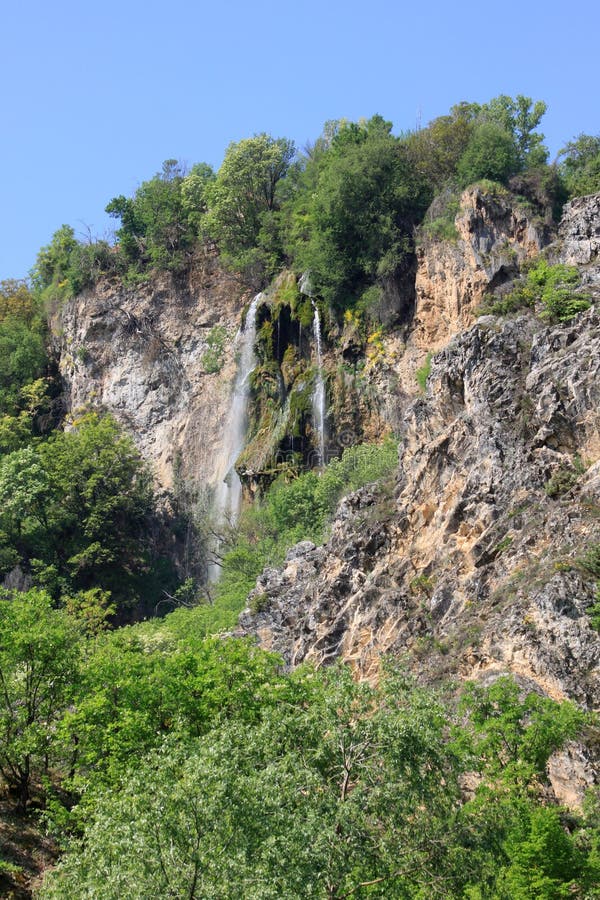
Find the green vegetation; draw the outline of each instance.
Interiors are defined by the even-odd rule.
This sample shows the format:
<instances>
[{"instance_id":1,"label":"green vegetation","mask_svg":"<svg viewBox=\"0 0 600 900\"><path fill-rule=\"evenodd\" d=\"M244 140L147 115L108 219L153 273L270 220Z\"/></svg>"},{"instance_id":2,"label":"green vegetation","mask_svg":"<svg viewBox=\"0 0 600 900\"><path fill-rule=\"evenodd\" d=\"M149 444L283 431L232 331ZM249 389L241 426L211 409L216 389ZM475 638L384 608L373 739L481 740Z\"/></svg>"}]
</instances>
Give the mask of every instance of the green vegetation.
<instances>
[{"instance_id":1,"label":"green vegetation","mask_svg":"<svg viewBox=\"0 0 600 900\"><path fill-rule=\"evenodd\" d=\"M573 197L590 194L600 191L600 135L593 136L582 134L577 139L566 145L559 155L559 167L568 197Z\"/></svg>"},{"instance_id":2,"label":"green vegetation","mask_svg":"<svg viewBox=\"0 0 600 900\"><path fill-rule=\"evenodd\" d=\"M265 566L281 564L289 548L304 539L319 543L323 540L329 522L342 495L370 483L383 482L392 475L398 463L397 442L389 438L380 445L362 444L346 449L341 458L331 461L320 475L313 471L306 472L288 483L283 477L273 484L261 502L244 511L237 530L230 538L231 546L224 556L222 574L212 606L199 608L195 614L198 627L202 627L209 632L233 627L249 593L254 587L256 579Z\"/></svg>"},{"instance_id":3,"label":"green vegetation","mask_svg":"<svg viewBox=\"0 0 600 900\"><path fill-rule=\"evenodd\" d=\"M121 227L117 233L119 250L132 276L148 267L169 270L176 272L185 267L198 237L198 225L206 208L206 192L215 175L206 163L194 166L188 176L177 160L170 159L163 163L162 171L138 188L133 198L127 198L122 195L112 199L105 209L109 214L121 220Z\"/></svg>"},{"instance_id":4,"label":"green vegetation","mask_svg":"<svg viewBox=\"0 0 600 900\"><path fill-rule=\"evenodd\" d=\"M580 457L575 456L571 465L559 467L551 476L545 486L545 491L548 496L554 498L558 497L568 492L577 482L579 478L585 471L586 467Z\"/></svg>"},{"instance_id":5,"label":"green vegetation","mask_svg":"<svg viewBox=\"0 0 600 900\"><path fill-rule=\"evenodd\" d=\"M44 380L48 366L46 347L46 327L39 305L23 281L0 281L0 422L4 422L4 430L12 423L6 421L6 417L24 420L31 426L31 418L45 404L48 382Z\"/></svg>"},{"instance_id":6,"label":"green vegetation","mask_svg":"<svg viewBox=\"0 0 600 900\"><path fill-rule=\"evenodd\" d=\"M281 564L291 546L302 540L324 541L340 497L365 485L374 485L365 520L383 515L399 451L394 439L351 447L319 473L302 470L302 454L267 474L276 479L223 540L222 578L203 604L194 578L174 572L173 549L179 538L176 514L158 513L149 473L133 444L108 416L84 415L63 430L45 319L64 301L107 277L133 286L157 270L182 279L200 254L214 250L245 287L260 288L282 272L259 327L253 387L262 392L252 416L248 457L270 459L274 437L306 437L303 422L310 418L314 368L300 344L289 343L289 333L312 327L313 300L298 291L297 275L308 271L326 337L344 326L346 338L365 349L368 367L382 361L386 309L413 270L415 225L428 240L455 240L461 190L472 183L497 201L516 196L529 213L548 221L564 198L599 189L600 138L581 135L550 167L539 128L546 104L502 95L485 104L461 103L419 131L395 135L385 118L328 122L317 141L300 154L288 139L259 134L230 145L217 172L203 162L188 169L170 159L130 197L114 197L106 209L118 222L115 243L78 240L72 227L63 224L39 253L30 281L0 283L0 577L9 586L0 591L0 777L8 802L28 818L39 808L65 853L41 889L41 897L337 898L364 897L488 900L600 896L600 797L591 791L584 813L566 812L550 802L546 770L551 752L598 724L575 707L524 692L506 678L437 695L413 682L395 661L387 660L378 686L357 683L344 666L285 673L280 658L221 633L233 627L263 567ZM566 322L589 305L576 270L539 259L493 312L530 307L549 323ZM198 542L205 508L176 474L173 502ZM228 333L216 325L208 331L202 364L206 373L220 373ZM576 463L553 474L545 491L559 498L581 474ZM413 606L425 606L436 585L426 569L410 581ZM600 581L597 544L571 564L591 583ZM419 636L421 653L448 648L429 633ZM254 614L268 610L271 596L256 590L250 604ZM415 376L423 393L432 366L430 353ZM182 606L161 620L154 615L165 597ZM1 886L21 869L4 858L0 863ZM587 612L600 631L600 593ZM505 534L492 553L510 552L511 536ZM289 401L282 419L280 365ZM86 347L71 348L78 365L86 364Z\"/></svg>"},{"instance_id":7,"label":"green vegetation","mask_svg":"<svg viewBox=\"0 0 600 900\"><path fill-rule=\"evenodd\" d=\"M204 228L219 244L223 258L235 269L243 272L249 283L258 287L274 275L281 257L277 222L280 205L279 184L285 177L295 153L294 143L284 138L274 139L264 133L230 145L208 195L210 206Z\"/></svg>"},{"instance_id":8,"label":"green vegetation","mask_svg":"<svg viewBox=\"0 0 600 900\"><path fill-rule=\"evenodd\" d=\"M223 357L225 342L227 338L227 332L224 326L217 325L212 328L207 337L207 349L203 355L201 360L205 371L209 374L213 374L217 373L221 370L223 363Z\"/></svg>"},{"instance_id":9,"label":"green vegetation","mask_svg":"<svg viewBox=\"0 0 600 900\"><path fill-rule=\"evenodd\" d=\"M422 393L425 393L426 389L427 381L431 372L432 352L428 352L424 364L416 370L415 376L419 387Z\"/></svg>"},{"instance_id":10,"label":"green vegetation","mask_svg":"<svg viewBox=\"0 0 600 900\"><path fill-rule=\"evenodd\" d=\"M145 594L147 603L155 603L162 587L169 582L169 571L159 573L160 566L145 539L145 532L153 506L149 476L131 440L121 435L113 419L88 415L67 432L55 431L46 439L0 456L0 574L5 574L17 565L56 598L61 595L96 588L109 591L122 609L135 607Z\"/></svg>"},{"instance_id":11,"label":"green vegetation","mask_svg":"<svg viewBox=\"0 0 600 900\"><path fill-rule=\"evenodd\" d=\"M569 322L574 316L590 307L590 301L587 295L579 290L581 278L577 267L560 264L551 265L542 257L530 267L525 277L517 287L503 298L484 307L480 312L501 315L513 313L523 308L532 308L538 311L541 318L552 324Z\"/></svg>"},{"instance_id":12,"label":"green vegetation","mask_svg":"<svg viewBox=\"0 0 600 900\"><path fill-rule=\"evenodd\" d=\"M168 618L153 635L144 625L146 657L159 657L160 673L174 664L168 692L121 694L122 710L139 713L121 729L89 729L101 742L103 778L98 783L93 764L78 758L75 768L92 773L84 799L70 819L75 831L62 864L47 877L41 896L47 898L148 896L338 898L350 895L416 899L430 889L433 872L438 895L450 898L592 896L598 876L598 825L593 795L586 815L570 815L567 829L560 809L543 804L544 769L551 753L582 728L587 718L569 703L560 704L533 694L525 695L506 677L485 688L468 686L458 710L413 683L398 667L390 666L376 689L353 681L349 669L335 667L317 672L301 668L288 677L277 672L275 658L233 640L190 643L172 633ZM163 710L162 729L138 733L131 728L174 692L177 699ZM463 796L459 783L467 771L478 776L472 799ZM85 733L77 701L70 727ZM116 769L106 763L116 754L122 759ZM103 683L92 671L89 686ZM198 701L190 703L190 687Z\"/></svg>"},{"instance_id":13,"label":"green vegetation","mask_svg":"<svg viewBox=\"0 0 600 900\"><path fill-rule=\"evenodd\" d=\"M420 220L431 199L431 192L426 182L412 166L405 145L391 135L391 124L377 115L363 124L337 123L322 140L322 147L307 164L303 173L305 188L299 190L293 202L288 247L299 270L310 270L314 290L334 307L341 310L352 306L369 285L392 278L405 266L412 247L412 226Z\"/></svg>"},{"instance_id":14,"label":"green vegetation","mask_svg":"<svg viewBox=\"0 0 600 900\"><path fill-rule=\"evenodd\" d=\"M414 252L413 234L434 196L487 179L513 188L542 216L551 215L558 199L579 183L592 184L595 170L595 139L583 136L565 149L560 167L550 167L539 126L547 106L522 95L501 95L484 104L461 103L419 131L393 136L391 124L379 115L355 123L344 120L326 122L322 135L301 154L290 140L261 133L229 145L217 174L204 162L188 171L175 160L167 160L158 174L141 184L131 199L120 195L111 200L106 210L121 222L114 248L102 241L78 242L70 226L63 226L39 255L33 274L36 289L47 301L60 302L107 274L137 281L154 269L182 273L190 264L201 241L215 242L223 263L239 274L247 285L259 290L286 266L297 273L310 270L314 294L338 314L357 308L372 288L382 297L409 271ZM456 235L449 209L442 218L426 224L431 237L453 240Z\"/></svg>"}]
</instances>

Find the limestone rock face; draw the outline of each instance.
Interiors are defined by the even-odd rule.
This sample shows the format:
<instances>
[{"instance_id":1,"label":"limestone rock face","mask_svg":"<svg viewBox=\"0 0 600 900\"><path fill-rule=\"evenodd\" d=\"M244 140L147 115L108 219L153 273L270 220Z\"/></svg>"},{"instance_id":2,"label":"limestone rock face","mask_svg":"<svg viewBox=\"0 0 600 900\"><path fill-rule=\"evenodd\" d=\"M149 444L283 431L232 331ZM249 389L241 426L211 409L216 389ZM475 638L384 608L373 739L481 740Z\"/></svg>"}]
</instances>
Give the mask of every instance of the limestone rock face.
<instances>
[{"instance_id":1,"label":"limestone rock face","mask_svg":"<svg viewBox=\"0 0 600 900\"><path fill-rule=\"evenodd\" d=\"M167 275L140 287L130 288L106 282L70 301L62 311L60 323L54 323L69 414L74 419L86 408L111 412L132 436L144 457L151 463L158 486L172 487L175 467L182 466L182 474L198 485L213 478L215 459L228 410L228 398L235 373L234 340L246 298L232 278L221 271L214 257L207 253L182 284ZM225 337L221 371L209 373L204 358L215 325L223 328Z\"/></svg>"},{"instance_id":2,"label":"limestone rock face","mask_svg":"<svg viewBox=\"0 0 600 900\"><path fill-rule=\"evenodd\" d=\"M292 550L282 570L265 570L240 621L241 632L255 634L263 645L280 652L291 667L308 658L320 664L339 656L352 663L363 677L375 679L382 652L410 653L413 666L427 677L510 672L556 698L569 696L591 706L600 700L600 641L586 613L594 598L594 580L578 560L600 540L600 461L600 318L593 308L568 327L545 328L530 315L507 321L486 316L435 357L426 397L411 404L405 413L398 476L391 495L366 488L343 500L326 546L318 548L306 543Z\"/></svg>"},{"instance_id":3,"label":"limestone rock face","mask_svg":"<svg viewBox=\"0 0 600 900\"><path fill-rule=\"evenodd\" d=\"M538 254L549 241L548 227L534 224L522 210L512 204L508 198L501 195L493 196L476 188L470 188L463 193L458 214L455 219L456 239L443 241L428 239L423 229L423 243L418 250L418 266L416 276L416 305L412 341L428 350L436 350L474 321L477 309L487 291L507 281L517 273L519 263Z\"/></svg>"},{"instance_id":4,"label":"limestone rock face","mask_svg":"<svg viewBox=\"0 0 600 900\"><path fill-rule=\"evenodd\" d=\"M593 265L597 269L600 264L600 194L577 198L565 205L559 230L560 248L560 254L562 261L568 264L582 266Z\"/></svg>"}]
</instances>

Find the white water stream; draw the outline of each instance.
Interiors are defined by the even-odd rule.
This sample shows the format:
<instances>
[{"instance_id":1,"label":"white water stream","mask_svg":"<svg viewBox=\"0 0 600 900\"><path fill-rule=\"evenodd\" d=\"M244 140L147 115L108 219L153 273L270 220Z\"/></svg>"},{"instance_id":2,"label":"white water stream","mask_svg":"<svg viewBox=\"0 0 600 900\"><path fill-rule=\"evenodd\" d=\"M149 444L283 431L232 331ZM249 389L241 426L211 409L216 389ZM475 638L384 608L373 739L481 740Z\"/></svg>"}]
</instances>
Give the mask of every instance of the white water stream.
<instances>
[{"instance_id":1,"label":"white water stream","mask_svg":"<svg viewBox=\"0 0 600 900\"><path fill-rule=\"evenodd\" d=\"M319 312L316 303L312 301L314 313L313 324L314 333L317 355L317 373L315 382L315 386L312 397L313 419L316 427L319 445L320 465L324 466L326 462L325 455L325 407L326 401L325 382L323 376L323 368L320 321Z\"/></svg>"},{"instance_id":2,"label":"white water stream","mask_svg":"<svg viewBox=\"0 0 600 900\"><path fill-rule=\"evenodd\" d=\"M240 513L242 501L242 484L235 468L235 464L245 445L248 420L248 403L250 395L250 377L257 363L254 348L256 337L256 324L257 310L263 295L259 293L253 300L248 310L244 326L238 333L236 340L238 351L238 366L230 403L230 407L219 457L217 463L215 480L216 486L213 507L214 520L217 530L224 525L235 525ZM209 577L211 581L216 581L220 573L219 563L213 563L210 567Z\"/></svg>"},{"instance_id":3,"label":"white water stream","mask_svg":"<svg viewBox=\"0 0 600 900\"><path fill-rule=\"evenodd\" d=\"M309 273L305 271L299 281L300 292L306 296L310 297L313 309L313 331L317 357L317 371L312 400L313 421L317 436L319 455L319 465L324 466L326 462L325 454L326 426L325 420L326 400L325 380L323 374L322 342L320 317L317 305L314 300Z\"/></svg>"}]
</instances>

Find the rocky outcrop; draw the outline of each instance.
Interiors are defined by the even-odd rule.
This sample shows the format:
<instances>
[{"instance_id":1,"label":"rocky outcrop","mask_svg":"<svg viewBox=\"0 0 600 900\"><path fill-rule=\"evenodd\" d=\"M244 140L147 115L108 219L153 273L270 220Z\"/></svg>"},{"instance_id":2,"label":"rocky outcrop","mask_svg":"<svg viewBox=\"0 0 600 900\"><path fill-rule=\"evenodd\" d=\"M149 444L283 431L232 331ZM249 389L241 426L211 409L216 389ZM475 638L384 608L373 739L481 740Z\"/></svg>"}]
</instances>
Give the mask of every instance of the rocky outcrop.
<instances>
[{"instance_id":1,"label":"rocky outcrop","mask_svg":"<svg viewBox=\"0 0 600 900\"><path fill-rule=\"evenodd\" d=\"M565 205L559 229L558 241L553 247L553 257L556 261L578 266L582 276L583 284L591 287L596 290L600 289L600 194L577 198Z\"/></svg>"},{"instance_id":2,"label":"rocky outcrop","mask_svg":"<svg viewBox=\"0 0 600 900\"><path fill-rule=\"evenodd\" d=\"M570 326L544 328L531 316L505 321L486 316L435 357L426 397L411 404L405 415L398 476L391 495L366 488L343 501L327 544L319 548L305 543L291 550L282 570L265 570L240 621L242 632L256 634L262 645L280 652L291 667L308 658L320 664L339 656L352 663L364 678L376 677L382 652L408 653L415 669L432 679L451 672L466 676L507 670L554 697L571 696L590 706L600 701L600 642L586 612L594 600L594 581L580 559L600 542L600 410L600 318L592 309Z\"/></svg>"},{"instance_id":3,"label":"rocky outcrop","mask_svg":"<svg viewBox=\"0 0 600 900\"><path fill-rule=\"evenodd\" d=\"M428 350L437 350L453 336L472 324L477 315L477 309L486 293L514 278L524 260L537 256L550 239L549 228L542 223L536 223L518 206L507 192L500 189L493 194L474 187L463 192L454 222L454 237L443 240L428 235L428 222L437 215L435 203L420 233L416 279L416 305L411 342Z\"/></svg>"},{"instance_id":4,"label":"rocky outcrop","mask_svg":"<svg viewBox=\"0 0 600 900\"><path fill-rule=\"evenodd\" d=\"M212 480L228 408L228 400L235 371L234 338L247 297L236 282L219 268L216 258L207 251L182 283L166 274L138 287L126 287L119 283L103 282L69 302L54 325L69 415L74 419L85 410L94 409L110 412L126 428L153 469L158 485L172 488L176 471L197 485ZM223 348L214 350L215 339Z\"/></svg>"}]
</instances>

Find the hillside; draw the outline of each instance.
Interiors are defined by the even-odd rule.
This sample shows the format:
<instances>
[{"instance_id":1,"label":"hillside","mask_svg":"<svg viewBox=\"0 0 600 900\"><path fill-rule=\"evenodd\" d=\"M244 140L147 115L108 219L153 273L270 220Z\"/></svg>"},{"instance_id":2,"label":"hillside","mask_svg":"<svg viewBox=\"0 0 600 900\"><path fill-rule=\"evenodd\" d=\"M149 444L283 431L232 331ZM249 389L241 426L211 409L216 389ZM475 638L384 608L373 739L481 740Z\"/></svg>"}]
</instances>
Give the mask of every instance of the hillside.
<instances>
[{"instance_id":1,"label":"hillside","mask_svg":"<svg viewBox=\"0 0 600 900\"><path fill-rule=\"evenodd\" d=\"M0 653L0 773L3 782L0 881L7 896L73 897L326 898L366 897L492 900L599 896L600 496L600 143L583 135L550 165L538 127L546 105L502 96L484 104L460 104L421 130L396 137L381 115L358 123L328 122L319 140L300 155L288 140L260 134L228 147L220 171L169 161L131 197L113 197L106 209L120 221L116 242L79 243L65 225L39 255L30 285L2 282L0 324L6 362L0 369Z\"/></svg>"}]
</instances>

